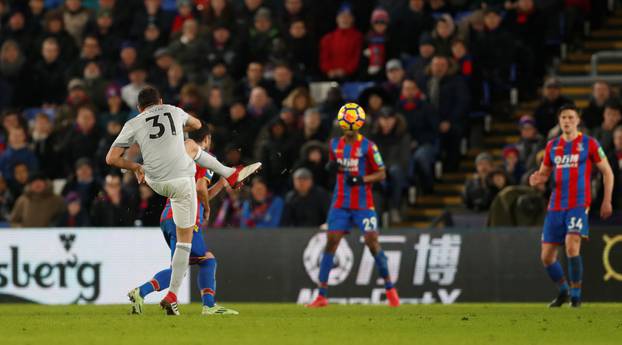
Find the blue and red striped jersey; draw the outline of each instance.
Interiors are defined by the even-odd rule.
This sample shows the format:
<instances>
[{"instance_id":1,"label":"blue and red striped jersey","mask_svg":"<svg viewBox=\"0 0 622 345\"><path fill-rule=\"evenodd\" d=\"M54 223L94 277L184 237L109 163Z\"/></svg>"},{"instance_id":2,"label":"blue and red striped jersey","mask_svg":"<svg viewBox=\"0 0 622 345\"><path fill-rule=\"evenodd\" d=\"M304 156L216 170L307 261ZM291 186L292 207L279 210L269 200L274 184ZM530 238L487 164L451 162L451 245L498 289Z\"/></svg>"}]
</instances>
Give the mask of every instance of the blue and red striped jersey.
<instances>
[{"instance_id":1,"label":"blue and red striped jersey","mask_svg":"<svg viewBox=\"0 0 622 345\"><path fill-rule=\"evenodd\" d=\"M561 136L551 140L547 144L543 164L553 168L552 176L554 180L554 187L550 198L548 210L557 211L571 209L577 207L589 207L591 202L591 186L590 181L593 167L592 165L598 163L605 158L605 154L598 141L589 136L580 133L574 140L566 142Z\"/></svg>"},{"instance_id":2,"label":"blue and red striped jersey","mask_svg":"<svg viewBox=\"0 0 622 345\"><path fill-rule=\"evenodd\" d=\"M336 208L353 209L359 210L366 209L374 209L374 204L372 194L372 184L368 183L363 186L349 186L346 181L349 176L363 176L374 173L384 168L384 163L377 147L372 141L359 134L356 140L353 144L346 143L345 137L337 138L332 139L330 143L330 160L338 162L338 172L332 200L332 207Z\"/></svg>"},{"instance_id":3,"label":"blue and red striped jersey","mask_svg":"<svg viewBox=\"0 0 622 345\"><path fill-rule=\"evenodd\" d=\"M211 170L196 165L195 181L198 181L203 178L207 179L208 185L211 184L212 179L214 174ZM173 213L170 202L170 199L167 199L165 206L161 214L160 222L173 218ZM204 207L200 201L198 202L197 219L196 224L200 225L203 223Z\"/></svg>"}]
</instances>

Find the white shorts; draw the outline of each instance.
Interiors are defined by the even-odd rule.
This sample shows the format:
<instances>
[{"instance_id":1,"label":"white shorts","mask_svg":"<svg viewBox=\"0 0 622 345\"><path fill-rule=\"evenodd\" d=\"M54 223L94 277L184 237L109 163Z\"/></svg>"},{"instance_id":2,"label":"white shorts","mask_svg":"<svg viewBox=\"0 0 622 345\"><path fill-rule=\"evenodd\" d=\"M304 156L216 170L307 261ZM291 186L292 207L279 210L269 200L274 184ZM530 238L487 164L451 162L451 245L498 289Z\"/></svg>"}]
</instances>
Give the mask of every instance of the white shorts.
<instances>
[{"instance_id":1,"label":"white shorts","mask_svg":"<svg viewBox=\"0 0 622 345\"><path fill-rule=\"evenodd\" d=\"M195 181L193 177L187 177L185 178L180 178L167 181L155 182L146 180L147 184L157 193L170 199L171 206L173 213L173 219L178 228L187 228L194 227L196 223L198 203Z\"/></svg>"}]
</instances>

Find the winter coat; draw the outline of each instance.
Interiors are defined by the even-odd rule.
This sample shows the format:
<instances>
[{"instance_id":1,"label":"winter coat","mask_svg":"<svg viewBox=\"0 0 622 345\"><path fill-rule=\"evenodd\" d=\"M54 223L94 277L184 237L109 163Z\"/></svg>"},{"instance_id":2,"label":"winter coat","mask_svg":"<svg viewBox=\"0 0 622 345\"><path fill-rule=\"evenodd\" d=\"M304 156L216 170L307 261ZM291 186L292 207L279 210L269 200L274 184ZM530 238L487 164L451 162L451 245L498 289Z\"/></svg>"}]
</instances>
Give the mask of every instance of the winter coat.
<instances>
[{"instance_id":1,"label":"winter coat","mask_svg":"<svg viewBox=\"0 0 622 345\"><path fill-rule=\"evenodd\" d=\"M39 194L33 192L27 189L25 193L17 199L10 217L10 222L12 227L47 227L54 224L65 209L65 205L63 199L52 192L51 184L45 191Z\"/></svg>"},{"instance_id":2,"label":"winter coat","mask_svg":"<svg viewBox=\"0 0 622 345\"><path fill-rule=\"evenodd\" d=\"M344 71L346 76L351 76L357 71L359 64L363 41L363 35L353 27L349 29L338 29L325 35L320 42L320 69L325 74L332 70L341 69Z\"/></svg>"}]
</instances>

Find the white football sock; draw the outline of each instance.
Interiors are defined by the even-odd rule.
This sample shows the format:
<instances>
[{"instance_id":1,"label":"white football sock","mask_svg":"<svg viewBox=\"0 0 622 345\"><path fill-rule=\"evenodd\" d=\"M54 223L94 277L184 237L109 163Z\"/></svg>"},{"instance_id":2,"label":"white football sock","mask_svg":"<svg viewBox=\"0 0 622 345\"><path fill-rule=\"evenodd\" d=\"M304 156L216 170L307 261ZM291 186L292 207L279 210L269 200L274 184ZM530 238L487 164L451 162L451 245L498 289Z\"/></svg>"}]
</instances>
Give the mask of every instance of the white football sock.
<instances>
[{"instance_id":1,"label":"white football sock","mask_svg":"<svg viewBox=\"0 0 622 345\"><path fill-rule=\"evenodd\" d=\"M182 283L184 277L188 268L189 263L189 259L191 248L191 243L177 243L174 254L172 259L171 266L172 270L169 291L176 295Z\"/></svg>"},{"instance_id":2,"label":"white football sock","mask_svg":"<svg viewBox=\"0 0 622 345\"><path fill-rule=\"evenodd\" d=\"M210 169L219 175L224 177L228 177L235 172L234 168L227 167L220 162L213 156L203 150L199 150L195 158L194 156L194 161L199 165L204 168Z\"/></svg>"}]
</instances>

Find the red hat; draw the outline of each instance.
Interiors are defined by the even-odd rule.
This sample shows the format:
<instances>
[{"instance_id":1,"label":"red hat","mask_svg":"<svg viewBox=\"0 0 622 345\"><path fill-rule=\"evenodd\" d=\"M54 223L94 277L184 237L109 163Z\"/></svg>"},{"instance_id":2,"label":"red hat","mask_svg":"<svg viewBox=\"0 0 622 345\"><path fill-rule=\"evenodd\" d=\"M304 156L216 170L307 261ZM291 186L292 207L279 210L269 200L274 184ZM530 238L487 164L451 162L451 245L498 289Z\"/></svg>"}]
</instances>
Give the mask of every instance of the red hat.
<instances>
[{"instance_id":1,"label":"red hat","mask_svg":"<svg viewBox=\"0 0 622 345\"><path fill-rule=\"evenodd\" d=\"M385 10L381 8L377 8L372 12L371 19L371 23L381 22L388 23L390 18L388 12Z\"/></svg>"},{"instance_id":2,"label":"red hat","mask_svg":"<svg viewBox=\"0 0 622 345\"><path fill-rule=\"evenodd\" d=\"M517 156L519 155L519 151L518 150L515 146L511 145L512 146L506 146L503 150L503 157L506 158L511 154L513 154Z\"/></svg>"}]
</instances>

